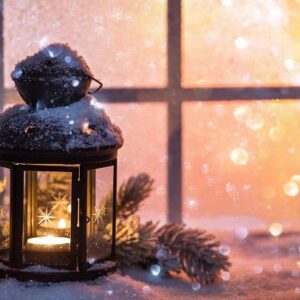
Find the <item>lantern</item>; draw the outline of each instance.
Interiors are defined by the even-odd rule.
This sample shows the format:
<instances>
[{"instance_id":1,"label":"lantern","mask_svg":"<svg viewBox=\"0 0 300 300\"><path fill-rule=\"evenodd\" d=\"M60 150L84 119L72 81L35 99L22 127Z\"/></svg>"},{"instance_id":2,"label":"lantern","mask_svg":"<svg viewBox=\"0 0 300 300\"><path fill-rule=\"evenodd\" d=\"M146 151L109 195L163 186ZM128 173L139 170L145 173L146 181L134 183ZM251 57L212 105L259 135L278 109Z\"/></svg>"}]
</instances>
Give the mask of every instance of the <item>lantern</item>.
<instances>
[{"instance_id":1,"label":"lantern","mask_svg":"<svg viewBox=\"0 0 300 300\"><path fill-rule=\"evenodd\" d=\"M22 280L56 281L92 279L115 270L116 208L117 168L117 151L122 145L123 141L120 129L111 122L95 98L86 95L82 98L45 109L37 109L35 105L17 105L0 114L0 277L12 276ZM47 57L47 66L55 66L57 60L62 61L65 54L61 50L60 55ZM50 96L45 92L48 101Z\"/></svg>"}]
</instances>

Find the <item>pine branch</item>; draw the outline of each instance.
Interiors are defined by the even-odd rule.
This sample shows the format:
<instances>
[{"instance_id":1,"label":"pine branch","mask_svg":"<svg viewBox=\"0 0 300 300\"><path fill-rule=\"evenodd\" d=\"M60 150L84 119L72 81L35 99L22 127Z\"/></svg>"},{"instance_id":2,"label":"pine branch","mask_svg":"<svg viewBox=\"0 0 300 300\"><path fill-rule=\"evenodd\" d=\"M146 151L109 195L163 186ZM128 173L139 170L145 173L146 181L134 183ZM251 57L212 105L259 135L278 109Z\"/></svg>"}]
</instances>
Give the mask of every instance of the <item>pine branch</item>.
<instances>
[{"instance_id":1,"label":"pine branch","mask_svg":"<svg viewBox=\"0 0 300 300\"><path fill-rule=\"evenodd\" d=\"M8 247L7 246L9 235L9 223L6 217L5 216L5 208L3 194L2 194L5 190L7 186L7 178L5 175L0 181L0 195L1 193L0 200L0 249Z\"/></svg>"},{"instance_id":2,"label":"pine branch","mask_svg":"<svg viewBox=\"0 0 300 300\"><path fill-rule=\"evenodd\" d=\"M227 271L231 265L227 257L218 252L219 242L216 241L214 236L203 231L190 229L186 229L184 225L178 224L170 224L162 227L156 232L158 243L169 255L174 255L179 259L181 270L187 274L192 279L200 283L205 284L213 282L218 276L221 270Z\"/></svg>"},{"instance_id":3,"label":"pine branch","mask_svg":"<svg viewBox=\"0 0 300 300\"><path fill-rule=\"evenodd\" d=\"M4 178L0 180L0 195L6 188L7 184L7 180L6 175Z\"/></svg>"},{"instance_id":4,"label":"pine branch","mask_svg":"<svg viewBox=\"0 0 300 300\"><path fill-rule=\"evenodd\" d=\"M154 181L148 174L142 173L134 177L131 177L126 181L122 183L118 191L118 217L125 219L134 214L138 211L140 205L150 194L153 188Z\"/></svg>"},{"instance_id":5,"label":"pine branch","mask_svg":"<svg viewBox=\"0 0 300 300\"><path fill-rule=\"evenodd\" d=\"M126 220L128 218L138 211L140 204L149 196L153 186L153 180L146 174L140 174L135 177L131 177L128 181L123 183L119 189L118 196L118 216L123 222L119 221L117 228L117 259L120 265L127 265L138 264L143 266L147 266L154 262L159 263L166 273L184 271L191 279L203 284L210 283L216 279L221 270L227 271L230 265L228 258L218 252L219 245L214 236L206 233L205 231L186 229L184 225L178 224L172 224L163 226L157 230L157 225L150 222L138 227L133 227L134 231L128 231Z\"/></svg>"},{"instance_id":6,"label":"pine branch","mask_svg":"<svg viewBox=\"0 0 300 300\"><path fill-rule=\"evenodd\" d=\"M9 237L9 221L5 221L0 224L0 249L8 247Z\"/></svg>"},{"instance_id":7,"label":"pine branch","mask_svg":"<svg viewBox=\"0 0 300 300\"><path fill-rule=\"evenodd\" d=\"M116 256L119 265L141 265L146 266L149 264L149 260L152 256L156 243L156 237L155 235L156 225L151 222L149 222L143 225L140 225L139 217L135 216L131 216L124 220L117 219Z\"/></svg>"}]
</instances>

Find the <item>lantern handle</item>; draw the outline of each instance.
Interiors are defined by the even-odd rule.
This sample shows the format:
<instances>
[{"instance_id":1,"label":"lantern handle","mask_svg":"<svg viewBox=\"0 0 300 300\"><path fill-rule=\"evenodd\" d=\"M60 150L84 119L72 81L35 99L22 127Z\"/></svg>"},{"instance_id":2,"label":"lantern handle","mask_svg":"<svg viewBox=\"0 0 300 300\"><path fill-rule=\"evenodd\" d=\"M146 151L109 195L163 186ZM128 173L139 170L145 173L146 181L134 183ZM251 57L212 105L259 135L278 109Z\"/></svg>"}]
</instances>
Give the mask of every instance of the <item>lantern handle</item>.
<instances>
[{"instance_id":1,"label":"lantern handle","mask_svg":"<svg viewBox=\"0 0 300 300\"><path fill-rule=\"evenodd\" d=\"M101 81L97 79L92 76L88 75L88 77L98 83L99 85L95 90L91 92L89 90L88 94L92 95L93 94L100 90L103 86L102 82L99 82Z\"/></svg>"}]
</instances>

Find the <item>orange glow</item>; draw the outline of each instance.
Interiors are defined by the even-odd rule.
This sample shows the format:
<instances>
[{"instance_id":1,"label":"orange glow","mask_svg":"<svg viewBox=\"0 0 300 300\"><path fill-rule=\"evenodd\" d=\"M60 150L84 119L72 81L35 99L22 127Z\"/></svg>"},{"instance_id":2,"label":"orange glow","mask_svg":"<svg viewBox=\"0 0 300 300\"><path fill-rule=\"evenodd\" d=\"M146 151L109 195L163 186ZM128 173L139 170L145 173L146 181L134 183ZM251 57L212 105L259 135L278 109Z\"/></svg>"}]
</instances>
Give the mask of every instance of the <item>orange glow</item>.
<instances>
[{"instance_id":1,"label":"orange glow","mask_svg":"<svg viewBox=\"0 0 300 300\"><path fill-rule=\"evenodd\" d=\"M300 75L300 45L298 41L300 17L300 2L293 0L275 0L263 1L259 0L243 1L229 1L183 0L183 86L250 86L291 85L299 85Z\"/></svg>"},{"instance_id":2,"label":"orange glow","mask_svg":"<svg viewBox=\"0 0 300 300\"><path fill-rule=\"evenodd\" d=\"M119 175L118 182L122 183L124 179L142 172L146 172L155 179L155 187L150 196L141 207L139 212L143 216L144 220L158 220L164 223L166 215L166 193L167 177L166 179L168 157L167 156L167 107L166 103L150 103L132 104L104 104L104 109L114 122L122 129L124 137L124 145L119 152L118 157Z\"/></svg>"},{"instance_id":3,"label":"orange glow","mask_svg":"<svg viewBox=\"0 0 300 300\"><path fill-rule=\"evenodd\" d=\"M183 161L191 167L184 169L184 198L185 202L184 211L185 220L191 224L196 223L200 216L206 220L209 219L217 225L218 219L227 218L238 221L239 226L267 227L271 222L278 222L294 226L299 223L299 193L300 151L300 109L299 102L286 101L220 102L188 102L183 105L184 126L183 143L184 154ZM250 127L248 122L249 118L256 119L263 125L257 131ZM198 207L191 207L188 203L192 199L198 203Z\"/></svg>"},{"instance_id":4,"label":"orange glow","mask_svg":"<svg viewBox=\"0 0 300 300\"><path fill-rule=\"evenodd\" d=\"M299 192L300 182L292 177L300 173L300 123L299 119L300 107L298 102L275 101L197 102L184 103L182 107L183 115L183 208L185 221L190 222L204 218L239 217L268 228L270 223L288 221L292 224L299 221ZM70 2L65 0L51 3L42 0L30 6L31 1L4 0L5 78L5 87L13 87L9 75L16 61L53 41L68 42L85 58L93 71L104 83L104 87L162 87L166 85L166 0L126 1L116 0L112 2L100 0ZM183 86L249 86L300 85L300 45L297 41L300 19L299 15L300 7L299 1L288 0L252 1L223 1L183 0L182 56ZM164 221L166 215L167 181L167 103L109 104L103 98L101 103L97 101L90 103L97 109L104 109L114 122L123 130L125 143L119 154L119 183L130 176L143 172L149 173L155 180L155 190L140 211L145 218ZM87 123L82 128L91 134ZM70 15L77 22L70 22Z\"/></svg>"}]
</instances>

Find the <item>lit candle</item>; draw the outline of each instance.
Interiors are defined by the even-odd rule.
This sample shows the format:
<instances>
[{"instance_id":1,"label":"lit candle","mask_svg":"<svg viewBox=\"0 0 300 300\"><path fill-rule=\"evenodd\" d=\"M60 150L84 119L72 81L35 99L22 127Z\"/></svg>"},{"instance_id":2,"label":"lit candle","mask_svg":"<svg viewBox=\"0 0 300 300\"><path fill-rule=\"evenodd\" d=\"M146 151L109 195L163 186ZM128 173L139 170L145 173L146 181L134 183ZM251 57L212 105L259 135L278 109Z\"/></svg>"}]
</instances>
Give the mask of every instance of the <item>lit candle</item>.
<instances>
[{"instance_id":1,"label":"lit candle","mask_svg":"<svg viewBox=\"0 0 300 300\"><path fill-rule=\"evenodd\" d=\"M61 237L49 235L46 236L29 238L27 241L27 243L33 245L52 246L61 245L70 244L70 238L65 237Z\"/></svg>"}]
</instances>

